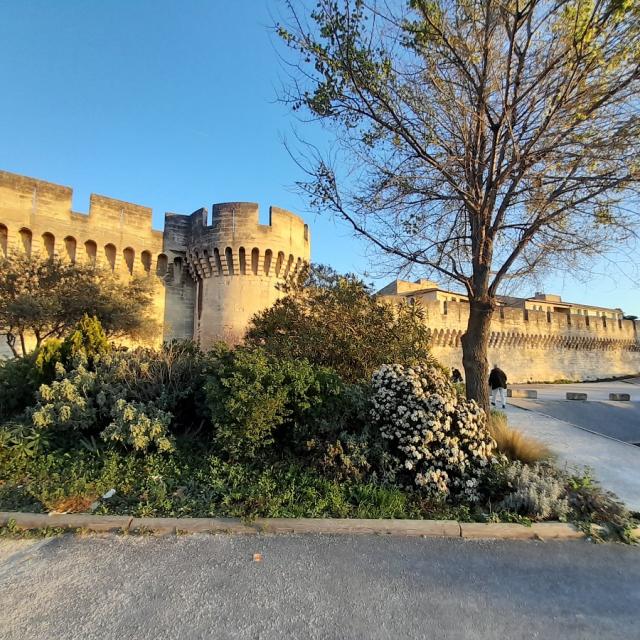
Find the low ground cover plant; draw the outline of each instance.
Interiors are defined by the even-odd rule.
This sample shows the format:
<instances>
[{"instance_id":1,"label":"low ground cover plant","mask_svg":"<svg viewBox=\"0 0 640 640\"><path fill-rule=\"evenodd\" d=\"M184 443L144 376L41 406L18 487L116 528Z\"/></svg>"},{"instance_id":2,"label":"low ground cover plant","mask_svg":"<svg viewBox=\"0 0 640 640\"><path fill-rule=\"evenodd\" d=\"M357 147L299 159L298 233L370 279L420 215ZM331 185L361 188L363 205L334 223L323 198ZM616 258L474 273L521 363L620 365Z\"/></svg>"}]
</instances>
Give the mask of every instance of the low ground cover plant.
<instances>
[{"instance_id":1,"label":"low ground cover plant","mask_svg":"<svg viewBox=\"0 0 640 640\"><path fill-rule=\"evenodd\" d=\"M171 343L159 349L124 349L111 346L95 319L85 318L65 339L44 345L28 358L0 363L0 493L0 510L85 511L143 516L263 516L437 518L520 521L552 519L575 520L587 529L594 523L606 524L614 534L624 539L635 520L613 496L602 491L591 477L555 468L542 445L515 437L501 415L486 416L475 403L467 401L450 382L449 374L428 355L419 363L379 364L367 380L360 374L347 378L327 364L325 347L316 359L311 348L303 358L252 343L233 349L221 344L204 353L192 343ZM8 400L28 387L20 402Z\"/></svg>"}]
</instances>

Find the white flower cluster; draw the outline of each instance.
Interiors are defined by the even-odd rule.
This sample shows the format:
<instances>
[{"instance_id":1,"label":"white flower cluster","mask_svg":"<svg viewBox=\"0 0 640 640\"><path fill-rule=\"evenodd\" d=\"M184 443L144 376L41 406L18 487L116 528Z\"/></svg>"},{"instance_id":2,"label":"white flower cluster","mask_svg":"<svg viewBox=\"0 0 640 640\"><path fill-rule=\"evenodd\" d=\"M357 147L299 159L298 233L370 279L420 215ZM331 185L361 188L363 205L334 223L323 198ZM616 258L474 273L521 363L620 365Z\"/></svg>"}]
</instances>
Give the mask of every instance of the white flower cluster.
<instances>
[{"instance_id":1,"label":"white flower cluster","mask_svg":"<svg viewBox=\"0 0 640 640\"><path fill-rule=\"evenodd\" d=\"M384 365L374 373L372 381L374 391L371 415L373 421L400 460L406 474L410 474L414 483L431 493L474 501L478 499L478 480L485 467L493 461L493 454L496 446L487 429L485 412L475 403L458 397L445 372L433 364L417 366Z\"/></svg>"}]
</instances>

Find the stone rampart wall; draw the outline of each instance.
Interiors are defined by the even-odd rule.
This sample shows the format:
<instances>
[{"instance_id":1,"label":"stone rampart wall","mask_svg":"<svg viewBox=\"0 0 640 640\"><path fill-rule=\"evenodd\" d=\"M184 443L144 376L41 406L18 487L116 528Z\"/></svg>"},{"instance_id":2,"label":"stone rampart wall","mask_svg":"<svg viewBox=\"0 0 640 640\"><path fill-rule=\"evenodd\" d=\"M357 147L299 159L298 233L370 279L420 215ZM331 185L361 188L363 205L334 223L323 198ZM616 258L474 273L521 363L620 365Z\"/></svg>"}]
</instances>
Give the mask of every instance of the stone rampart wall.
<instances>
[{"instance_id":1,"label":"stone rampart wall","mask_svg":"<svg viewBox=\"0 0 640 640\"><path fill-rule=\"evenodd\" d=\"M506 371L511 382L570 380L586 380L636 374L640 371L640 345L636 322L628 320L614 320L557 313L550 313L502 307L496 310L492 321L488 355L491 364L497 363ZM462 352L460 338L466 329L468 317L468 304L447 302L445 314L443 304L434 301L422 305L425 316L425 322L431 331L433 354L446 366L462 369Z\"/></svg>"},{"instance_id":2,"label":"stone rampart wall","mask_svg":"<svg viewBox=\"0 0 640 640\"><path fill-rule=\"evenodd\" d=\"M82 263L91 262L112 271L122 278L134 276L150 277L154 279L154 317L162 319L164 312L164 289L162 281L167 272L167 260L163 252L163 232L152 229L152 212L150 208L94 194L90 196L89 213L85 214L72 211L72 188L36 179L0 171L0 254L9 255L14 251L25 251L34 255L58 257ZM7 356L10 352L4 340L0 340L0 355ZM162 341L162 327L160 322L153 344Z\"/></svg>"}]
</instances>

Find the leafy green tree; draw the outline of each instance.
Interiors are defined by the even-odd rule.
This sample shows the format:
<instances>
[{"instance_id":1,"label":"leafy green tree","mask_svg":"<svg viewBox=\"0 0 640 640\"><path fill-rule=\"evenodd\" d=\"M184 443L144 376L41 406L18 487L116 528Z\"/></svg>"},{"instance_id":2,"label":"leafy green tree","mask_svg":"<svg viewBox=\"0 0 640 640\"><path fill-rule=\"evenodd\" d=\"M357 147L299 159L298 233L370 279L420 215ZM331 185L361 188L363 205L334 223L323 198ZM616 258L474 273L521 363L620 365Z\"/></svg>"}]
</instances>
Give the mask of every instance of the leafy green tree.
<instances>
[{"instance_id":1,"label":"leafy green tree","mask_svg":"<svg viewBox=\"0 0 640 640\"><path fill-rule=\"evenodd\" d=\"M340 216L399 265L437 274L463 287L470 299L470 316L462 344L468 396L488 407L488 338L498 290L507 280L548 269L572 269L589 263L593 256L632 243L640 217L634 203L640 181L638 96L640 88L640 4L635 0L407 0L393 3L358 0L319 0L308 13L304 4L286 0L288 17L276 30L291 50L292 83L283 98L295 109L323 122L335 140L329 157L310 144L298 160L310 177L300 184L314 208Z\"/></svg>"},{"instance_id":2,"label":"leafy green tree","mask_svg":"<svg viewBox=\"0 0 640 640\"><path fill-rule=\"evenodd\" d=\"M346 382L357 382L370 379L373 372L381 365L387 363L411 364L431 360L429 353L429 336L420 307L401 307L396 309L375 299L367 286L354 275L339 275L327 266L316 266L298 283L291 287L287 295L253 318L246 335L245 343L262 347L268 352L280 358L305 359L316 365L333 368Z\"/></svg>"},{"instance_id":3,"label":"leafy green tree","mask_svg":"<svg viewBox=\"0 0 640 640\"><path fill-rule=\"evenodd\" d=\"M27 355L29 338L33 337L36 349L48 338L59 338L70 331L85 315L94 316L99 320L107 335L112 337L133 336L142 336L153 330L155 323L149 316L149 308L153 297L152 280L148 278L136 278L126 282L120 281L112 274L89 265L72 264L56 258L46 259L16 253L0 260L0 334L5 334L15 357Z\"/></svg>"}]
</instances>

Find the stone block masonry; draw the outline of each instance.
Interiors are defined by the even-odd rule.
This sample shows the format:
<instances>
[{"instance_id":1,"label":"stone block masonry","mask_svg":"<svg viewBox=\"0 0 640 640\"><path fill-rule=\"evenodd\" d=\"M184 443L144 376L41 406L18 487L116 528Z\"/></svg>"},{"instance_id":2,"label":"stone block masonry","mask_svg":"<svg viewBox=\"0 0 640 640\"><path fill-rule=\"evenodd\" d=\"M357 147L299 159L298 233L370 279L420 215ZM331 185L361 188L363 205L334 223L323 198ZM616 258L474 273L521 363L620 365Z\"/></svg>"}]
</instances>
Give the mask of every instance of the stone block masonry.
<instances>
[{"instance_id":1,"label":"stone block masonry","mask_svg":"<svg viewBox=\"0 0 640 640\"><path fill-rule=\"evenodd\" d=\"M152 344L176 338L197 340L205 349L218 339L235 344L241 340L251 316L269 306L283 294L281 285L310 259L309 229L302 219L290 212L276 207L271 207L269 225L259 225L258 204L237 202L212 205L212 225L207 225L207 209L200 209L189 215L166 213L164 231L152 229L152 212L150 208L95 194L91 194L88 215L72 211L72 188L0 170L0 255L10 255L14 250L45 257L55 256L74 262L88 262L112 271L122 278L147 277L154 279L154 316L161 326ZM10 354L5 341L0 339L0 356Z\"/></svg>"},{"instance_id":2,"label":"stone block masonry","mask_svg":"<svg viewBox=\"0 0 640 640\"><path fill-rule=\"evenodd\" d=\"M640 370L640 345L636 323L631 320L608 320L590 317L588 324L581 316L498 307L493 316L488 352L489 365L497 364L505 370L511 383L518 383L565 380L583 381L637 374ZM466 329L468 317L468 304L449 302L444 314L441 303L435 301L422 303L425 321L431 332L433 355L445 366L462 370L462 351L460 339Z\"/></svg>"},{"instance_id":3,"label":"stone block masonry","mask_svg":"<svg viewBox=\"0 0 640 640\"><path fill-rule=\"evenodd\" d=\"M273 304L283 294L281 284L310 260L310 236L308 227L298 215L272 206L268 225L260 225L256 203L234 202L213 205L210 225L204 207L189 215L166 213L164 231L152 229L150 208L99 195L91 194L88 215L72 211L72 189L61 185L0 171L0 256L20 251L81 262L88 261L111 270L124 278L139 276L152 278L155 286L154 313L161 326L153 343L176 338L193 338L205 348L220 339L234 344L240 341L252 316ZM640 370L640 346L636 322L619 318L592 317L502 306L496 310L492 323L488 354L491 364L496 363L506 370L510 382L585 380L637 374ZM461 337L467 326L468 303L432 301L419 302L431 334L433 354L446 366L462 370ZM435 283L420 280L419 288L434 287ZM0 355L9 355L8 349L0 339ZM398 304L398 296L388 295L389 303ZM393 290L387 287L380 292L383 299Z\"/></svg>"}]
</instances>

